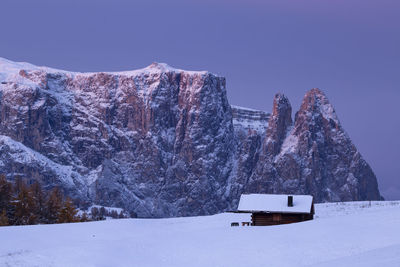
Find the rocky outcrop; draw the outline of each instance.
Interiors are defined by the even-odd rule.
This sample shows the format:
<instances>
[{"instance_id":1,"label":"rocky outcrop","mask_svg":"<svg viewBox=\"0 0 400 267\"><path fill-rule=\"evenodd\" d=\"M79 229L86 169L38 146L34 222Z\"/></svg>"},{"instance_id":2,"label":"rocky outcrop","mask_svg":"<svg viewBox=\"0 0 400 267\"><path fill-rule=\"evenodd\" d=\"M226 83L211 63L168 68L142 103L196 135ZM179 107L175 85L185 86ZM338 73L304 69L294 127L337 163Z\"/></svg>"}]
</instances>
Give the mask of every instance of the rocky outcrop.
<instances>
[{"instance_id":1,"label":"rocky outcrop","mask_svg":"<svg viewBox=\"0 0 400 267\"><path fill-rule=\"evenodd\" d=\"M270 156L270 154L274 156L278 154L281 148L283 142L289 129L292 125L292 109L288 99L284 95L279 93L275 95L273 106L273 111L269 123L267 130L267 138L264 144L264 154Z\"/></svg>"},{"instance_id":2,"label":"rocky outcrop","mask_svg":"<svg viewBox=\"0 0 400 267\"><path fill-rule=\"evenodd\" d=\"M65 193L86 203L123 207L143 217L165 217L210 214L234 208L242 192L284 192L313 194L320 201L380 199L376 178L368 165L362 158L340 125L333 108L320 90L314 89L308 92L293 124L291 107L287 98L280 93L275 96L272 114L238 107L231 107L227 101L225 79L208 72L193 72L174 69L164 64L155 63L142 70L113 73L79 73L63 71L0 59L0 172L5 172L10 180L19 175L27 179L38 180L46 187L61 186Z\"/></svg>"},{"instance_id":3,"label":"rocky outcrop","mask_svg":"<svg viewBox=\"0 0 400 267\"><path fill-rule=\"evenodd\" d=\"M265 139L258 154L259 159L252 167L253 171L248 180L243 183L243 192L307 194L313 195L317 202L380 199L376 177L369 166L361 156L340 124L335 111L323 92L318 89L311 89L305 96L300 109L296 114L294 124L291 120L291 108L287 98L280 94L275 95L273 112L269 121Z\"/></svg>"},{"instance_id":4,"label":"rocky outcrop","mask_svg":"<svg viewBox=\"0 0 400 267\"><path fill-rule=\"evenodd\" d=\"M283 190L289 192L306 192L315 196L318 201L335 201L380 199L376 178L374 174L362 158L341 125L334 109L322 91L318 89L312 89L305 96L300 109L296 114L294 126L282 145L280 153L274 160L278 176L283 182Z\"/></svg>"}]
</instances>

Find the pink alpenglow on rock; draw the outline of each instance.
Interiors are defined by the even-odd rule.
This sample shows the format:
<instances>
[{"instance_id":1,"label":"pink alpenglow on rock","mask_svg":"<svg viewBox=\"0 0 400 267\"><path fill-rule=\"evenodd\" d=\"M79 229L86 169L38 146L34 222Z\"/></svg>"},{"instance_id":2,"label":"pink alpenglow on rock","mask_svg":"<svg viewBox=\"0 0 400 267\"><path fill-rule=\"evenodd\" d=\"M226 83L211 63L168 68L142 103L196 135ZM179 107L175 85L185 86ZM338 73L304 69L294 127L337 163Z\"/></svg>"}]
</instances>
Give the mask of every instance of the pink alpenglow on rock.
<instances>
[{"instance_id":1,"label":"pink alpenglow on rock","mask_svg":"<svg viewBox=\"0 0 400 267\"><path fill-rule=\"evenodd\" d=\"M0 58L0 173L6 173L9 180L21 176L30 180L37 180L47 187L60 186L66 194L85 203L119 207L136 213L140 217L167 217L211 214L236 209L241 193L284 193L313 195L316 202L331 201L380 199L376 177L342 128L333 108L321 90L313 89L306 94L300 109L292 120L292 110L288 99L282 94L276 95L272 114L238 107L231 107L227 99L225 78L207 72L186 71L173 68L161 63L154 63L145 69L122 72L80 73L35 66L27 63L17 63Z\"/></svg>"}]
</instances>

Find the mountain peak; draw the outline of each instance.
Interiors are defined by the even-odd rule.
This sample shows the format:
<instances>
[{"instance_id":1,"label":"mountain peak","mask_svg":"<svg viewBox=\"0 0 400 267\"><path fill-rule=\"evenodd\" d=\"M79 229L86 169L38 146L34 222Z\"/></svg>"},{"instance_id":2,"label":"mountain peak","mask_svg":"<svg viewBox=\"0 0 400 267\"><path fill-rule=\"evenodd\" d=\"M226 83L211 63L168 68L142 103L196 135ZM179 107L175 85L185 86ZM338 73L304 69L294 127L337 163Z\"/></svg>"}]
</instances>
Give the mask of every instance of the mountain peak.
<instances>
[{"instance_id":1,"label":"mountain peak","mask_svg":"<svg viewBox=\"0 0 400 267\"><path fill-rule=\"evenodd\" d=\"M285 95L281 93L277 93L274 98L273 105L273 111L269 121L267 132L268 137L265 142L265 150L269 153L274 155L278 154L287 132L292 124L292 118L291 116L292 112L292 108L290 103L288 99Z\"/></svg>"},{"instance_id":2,"label":"mountain peak","mask_svg":"<svg viewBox=\"0 0 400 267\"><path fill-rule=\"evenodd\" d=\"M319 88L313 88L306 92L306 96L307 94L320 95L325 95L323 91Z\"/></svg>"},{"instance_id":3,"label":"mountain peak","mask_svg":"<svg viewBox=\"0 0 400 267\"><path fill-rule=\"evenodd\" d=\"M287 114L287 120L288 118L291 122L291 114L292 108L289 100L285 95L281 93L277 93L274 98L273 105L273 111L272 115L274 116L278 116L279 114L283 113Z\"/></svg>"},{"instance_id":4,"label":"mountain peak","mask_svg":"<svg viewBox=\"0 0 400 267\"><path fill-rule=\"evenodd\" d=\"M311 115L314 114L320 114L325 119L329 121L331 120L337 124L340 124L334 108L323 91L318 88L313 88L306 93L303 100L299 113L304 112Z\"/></svg>"}]
</instances>

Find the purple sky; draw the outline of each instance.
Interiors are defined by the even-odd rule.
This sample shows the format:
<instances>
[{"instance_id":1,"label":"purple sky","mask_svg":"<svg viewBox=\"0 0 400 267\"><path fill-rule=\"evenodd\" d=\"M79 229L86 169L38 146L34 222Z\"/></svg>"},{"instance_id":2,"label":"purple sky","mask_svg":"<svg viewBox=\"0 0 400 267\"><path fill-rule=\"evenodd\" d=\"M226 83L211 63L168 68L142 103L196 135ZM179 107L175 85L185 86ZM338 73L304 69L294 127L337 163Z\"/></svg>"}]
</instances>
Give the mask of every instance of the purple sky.
<instances>
[{"instance_id":1,"label":"purple sky","mask_svg":"<svg viewBox=\"0 0 400 267\"><path fill-rule=\"evenodd\" d=\"M155 62L165 62L174 67L195 70L208 70L226 77L229 100L233 104L270 111L274 94L279 91L289 96L295 111L299 108L302 97L307 90L314 87L323 89L335 107L343 125L364 157L376 173L382 195L388 199L400 199L400 115L398 107L400 99L400 0L312 0L308 1L288 0L267 1L257 0L201 0L197 1L171 0L124 1L120 0L0 0L1 17L0 56L16 61L26 61L36 64L77 71L113 71L140 68Z\"/></svg>"}]
</instances>

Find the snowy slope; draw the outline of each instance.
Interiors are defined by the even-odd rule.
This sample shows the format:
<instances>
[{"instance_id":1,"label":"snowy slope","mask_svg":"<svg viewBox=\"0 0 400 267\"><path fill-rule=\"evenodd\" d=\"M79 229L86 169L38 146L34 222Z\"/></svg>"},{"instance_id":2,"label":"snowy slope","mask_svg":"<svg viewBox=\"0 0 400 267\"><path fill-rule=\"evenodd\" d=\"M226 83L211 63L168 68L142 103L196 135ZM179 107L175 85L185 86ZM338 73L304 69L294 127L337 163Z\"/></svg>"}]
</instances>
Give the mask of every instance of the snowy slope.
<instances>
[{"instance_id":1,"label":"snowy slope","mask_svg":"<svg viewBox=\"0 0 400 267\"><path fill-rule=\"evenodd\" d=\"M179 266L266 266L266 262L271 266L400 266L400 236L398 228L400 220L400 202L359 202L323 204L316 204L316 220L287 225L264 227L230 227L230 223L236 221L240 222L250 220L247 214L220 214L212 216L164 219L127 219L85 223L13 227L0 227L0 266Z\"/></svg>"}]
</instances>

